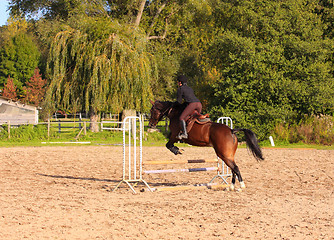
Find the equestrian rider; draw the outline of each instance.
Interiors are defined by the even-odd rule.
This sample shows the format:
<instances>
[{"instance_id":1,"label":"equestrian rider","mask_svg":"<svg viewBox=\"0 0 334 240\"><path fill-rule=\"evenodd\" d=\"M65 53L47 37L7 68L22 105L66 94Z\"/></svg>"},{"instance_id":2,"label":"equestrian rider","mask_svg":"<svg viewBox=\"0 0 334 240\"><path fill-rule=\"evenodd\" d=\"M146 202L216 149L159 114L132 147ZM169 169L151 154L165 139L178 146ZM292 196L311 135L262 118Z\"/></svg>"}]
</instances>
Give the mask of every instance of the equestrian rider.
<instances>
[{"instance_id":1,"label":"equestrian rider","mask_svg":"<svg viewBox=\"0 0 334 240\"><path fill-rule=\"evenodd\" d=\"M198 98L196 97L192 88L187 85L187 77L183 75L181 75L177 77L178 82L177 97L177 101L179 104L183 104L182 103L183 98L185 102L189 104L187 106L182 113L179 118L181 127L181 132L178 137L180 139L184 138L185 139L189 138L188 137L188 136L186 128L186 119L189 115L193 113L194 110L197 110L199 114L201 113L202 109L202 105Z\"/></svg>"}]
</instances>

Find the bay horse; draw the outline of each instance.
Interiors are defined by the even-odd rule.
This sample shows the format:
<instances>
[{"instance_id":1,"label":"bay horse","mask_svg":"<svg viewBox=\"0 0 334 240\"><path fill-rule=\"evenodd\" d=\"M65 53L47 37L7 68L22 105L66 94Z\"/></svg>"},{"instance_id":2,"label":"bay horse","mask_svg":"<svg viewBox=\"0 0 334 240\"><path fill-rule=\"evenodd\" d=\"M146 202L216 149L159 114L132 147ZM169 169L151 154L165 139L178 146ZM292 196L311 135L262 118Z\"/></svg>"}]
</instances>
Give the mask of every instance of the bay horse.
<instances>
[{"instance_id":1,"label":"bay horse","mask_svg":"<svg viewBox=\"0 0 334 240\"><path fill-rule=\"evenodd\" d=\"M229 189L234 190L235 178L237 176L241 188L245 188L245 185L242 179L239 169L234 160L235 153L238 145L238 141L236 133L241 131L244 132L246 140L246 144L257 161L264 160L263 155L255 134L250 129L232 129L224 124L209 121L204 124L194 123L191 129L188 133L188 139L182 139L183 142L195 146L210 146L214 148L216 155L232 170L232 183ZM151 115L149 121L149 127L153 128L156 127L157 123L166 116L170 121L169 127L171 132L170 133L169 140L166 145L169 150L176 155L181 153L180 149L173 144L181 140L177 139L180 129L179 117L187 105L166 101L165 102L159 101L151 101L152 107L150 111Z\"/></svg>"}]
</instances>

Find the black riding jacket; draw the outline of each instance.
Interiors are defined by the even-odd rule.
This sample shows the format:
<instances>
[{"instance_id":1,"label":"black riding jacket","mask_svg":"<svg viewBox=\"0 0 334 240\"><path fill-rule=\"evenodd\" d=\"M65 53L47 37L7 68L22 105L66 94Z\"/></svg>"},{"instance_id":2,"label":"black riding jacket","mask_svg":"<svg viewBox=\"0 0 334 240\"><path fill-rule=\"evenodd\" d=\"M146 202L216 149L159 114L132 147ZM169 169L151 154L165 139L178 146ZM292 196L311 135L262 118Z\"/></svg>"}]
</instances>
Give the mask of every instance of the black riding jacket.
<instances>
[{"instance_id":1,"label":"black riding jacket","mask_svg":"<svg viewBox=\"0 0 334 240\"><path fill-rule=\"evenodd\" d=\"M183 99L188 103L196 102L200 102L198 98L196 97L192 88L190 87L185 83L182 86L178 87L177 92L177 102L181 104L182 104L182 99Z\"/></svg>"}]
</instances>

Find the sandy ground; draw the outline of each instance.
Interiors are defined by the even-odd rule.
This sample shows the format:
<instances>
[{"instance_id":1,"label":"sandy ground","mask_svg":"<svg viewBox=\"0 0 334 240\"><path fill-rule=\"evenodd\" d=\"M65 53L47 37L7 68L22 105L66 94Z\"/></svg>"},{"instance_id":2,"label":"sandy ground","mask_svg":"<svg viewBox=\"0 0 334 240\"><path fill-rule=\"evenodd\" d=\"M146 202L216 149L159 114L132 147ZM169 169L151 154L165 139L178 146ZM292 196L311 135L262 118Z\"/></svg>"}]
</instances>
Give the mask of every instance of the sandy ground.
<instances>
[{"instance_id":1,"label":"sandy ground","mask_svg":"<svg viewBox=\"0 0 334 240\"><path fill-rule=\"evenodd\" d=\"M130 189L123 185L115 192L110 191L119 181L122 175L122 147L112 146L70 146L68 147L30 147L0 148L0 239L179 239L334 239L334 151L318 150L264 149L265 161L259 163L244 149L238 149L236 158L247 188L241 192L234 192L208 189L166 192L139 192L133 195ZM199 173L175 173L155 175L146 175L145 178L152 187L159 185L192 184L208 182L214 175L213 171ZM143 160L198 159L202 158L209 159L215 157L213 150L209 148L186 147L183 156L175 156L163 147L144 147ZM215 166L208 163L202 165Z\"/></svg>"}]
</instances>

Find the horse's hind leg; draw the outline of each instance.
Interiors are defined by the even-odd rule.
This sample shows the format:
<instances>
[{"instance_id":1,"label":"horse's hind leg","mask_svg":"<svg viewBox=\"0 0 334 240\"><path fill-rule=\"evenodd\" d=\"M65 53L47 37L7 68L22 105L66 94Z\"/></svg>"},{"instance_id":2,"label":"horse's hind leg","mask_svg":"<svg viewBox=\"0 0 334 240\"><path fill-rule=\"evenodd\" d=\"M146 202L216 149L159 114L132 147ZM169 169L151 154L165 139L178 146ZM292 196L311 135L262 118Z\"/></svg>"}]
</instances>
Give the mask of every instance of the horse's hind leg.
<instances>
[{"instance_id":1,"label":"horse's hind leg","mask_svg":"<svg viewBox=\"0 0 334 240\"><path fill-rule=\"evenodd\" d=\"M232 171L232 179L230 187L231 188L229 189L233 191L235 189L234 185L235 187L235 183L236 179L235 181L236 176L235 172Z\"/></svg>"},{"instance_id":2,"label":"horse's hind leg","mask_svg":"<svg viewBox=\"0 0 334 240\"><path fill-rule=\"evenodd\" d=\"M235 179L237 175L237 177L241 188L245 188L245 185L241 176L241 174L238 167L234 161L233 159L227 158L221 155L222 154L217 154L225 163L231 170L232 172L232 182L230 186L230 190L235 190Z\"/></svg>"},{"instance_id":3,"label":"horse's hind leg","mask_svg":"<svg viewBox=\"0 0 334 240\"><path fill-rule=\"evenodd\" d=\"M241 176L241 174L238 167L234 162L233 160L233 163L234 167L230 167L232 172L232 183L230 187L231 190L234 190L235 188L235 177L236 175L240 184L240 186L243 190L245 187L245 185Z\"/></svg>"}]
</instances>

